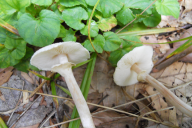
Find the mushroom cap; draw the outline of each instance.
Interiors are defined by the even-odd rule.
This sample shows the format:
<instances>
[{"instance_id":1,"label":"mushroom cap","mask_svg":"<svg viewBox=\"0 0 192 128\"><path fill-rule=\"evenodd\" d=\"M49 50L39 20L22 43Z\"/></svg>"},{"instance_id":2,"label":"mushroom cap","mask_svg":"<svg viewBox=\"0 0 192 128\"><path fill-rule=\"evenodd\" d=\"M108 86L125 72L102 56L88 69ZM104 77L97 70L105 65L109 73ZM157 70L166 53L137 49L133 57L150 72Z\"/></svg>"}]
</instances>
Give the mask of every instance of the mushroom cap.
<instances>
[{"instance_id":1,"label":"mushroom cap","mask_svg":"<svg viewBox=\"0 0 192 128\"><path fill-rule=\"evenodd\" d=\"M133 64L137 64L137 65L141 70L145 70L147 72L145 73L150 73L150 72L152 69L153 65L152 58L153 54L153 50L151 46L140 46L135 48L131 51L123 56L118 62L115 71L114 75L113 75L115 83L120 86L125 86L134 84L138 82L137 78L138 74L134 71L131 70L131 68Z\"/></svg>"},{"instance_id":2,"label":"mushroom cap","mask_svg":"<svg viewBox=\"0 0 192 128\"><path fill-rule=\"evenodd\" d=\"M80 63L81 62L85 61L90 58L90 55L88 50L83 47L80 43L69 41L70 42L65 42L55 43L42 48L35 52L30 61L31 64L42 70L51 70L52 67L56 65L60 64L60 60L58 55L63 54L65 54L67 57L69 62L76 64Z\"/></svg>"}]
</instances>

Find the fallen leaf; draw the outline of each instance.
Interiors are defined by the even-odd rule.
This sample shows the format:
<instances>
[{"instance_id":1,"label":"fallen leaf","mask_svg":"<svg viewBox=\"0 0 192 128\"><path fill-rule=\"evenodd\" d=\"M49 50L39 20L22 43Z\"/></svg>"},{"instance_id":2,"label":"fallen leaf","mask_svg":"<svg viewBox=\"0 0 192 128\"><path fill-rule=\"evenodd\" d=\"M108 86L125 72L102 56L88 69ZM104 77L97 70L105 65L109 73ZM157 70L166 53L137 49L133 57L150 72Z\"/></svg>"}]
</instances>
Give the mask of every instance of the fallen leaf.
<instances>
[{"instance_id":1,"label":"fallen leaf","mask_svg":"<svg viewBox=\"0 0 192 128\"><path fill-rule=\"evenodd\" d=\"M7 82L13 73L13 71L12 73L13 67L8 67L8 68L1 70L0 75L0 86Z\"/></svg>"},{"instance_id":2,"label":"fallen leaf","mask_svg":"<svg viewBox=\"0 0 192 128\"><path fill-rule=\"evenodd\" d=\"M158 44L158 41L156 37L154 36L156 35L148 35L146 36L142 36L140 39L141 43L142 42L146 45L150 45L154 48L157 48L161 46ZM149 44L151 43L157 43L155 44ZM145 44L146 43L148 44Z\"/></svg>"},{"instance_id":3,"label":"fallen leaf","mask_svg":"<svg viewBox=\"0 0 192 128\"><path fill-rule=\"evenodd\" d=\"M185 11L184 9L183 14L188 12L192 10L192 6L190 5L192 5L192 1L190 0L183 0L181 3L183 4L181 5L185 7Z\"/></svg>"},{"instance_id":4,"label":"fallen leaf","mask_svg":"<svg viewBox=\"0 0 192 128\"><path fill-rule=\"evenodd\" d=\"M34 82L32 78L26 73L25 72L21 72L21 76L25 79L32 84L34 84Z\"/></svg>"}]
</instances>

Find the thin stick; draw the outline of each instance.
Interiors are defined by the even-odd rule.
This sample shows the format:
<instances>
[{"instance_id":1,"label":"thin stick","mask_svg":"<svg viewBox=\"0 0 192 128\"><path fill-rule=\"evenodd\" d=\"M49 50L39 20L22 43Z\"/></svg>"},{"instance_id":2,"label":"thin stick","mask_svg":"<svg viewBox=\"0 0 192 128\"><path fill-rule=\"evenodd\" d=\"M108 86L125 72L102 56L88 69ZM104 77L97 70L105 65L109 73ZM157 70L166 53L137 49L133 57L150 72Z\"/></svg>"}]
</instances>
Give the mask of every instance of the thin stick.
<instances>
[{"instance_id":1,"label":"thin stick","mask_svg":"<svg viewBox=\"0 0 192 128\"><path fill-rule=\"evenodd\" d=\"M43 85L48 81L46 80L44 80L33 92L29 95L27 99L31 98ZM48 77L48 78L52 77L55 73L51 73Z\"/></svg>"},{"instance_id":2,"label":"thin stick","mask_svg":"<svg viewBox=\"0 0 192 128\"><path fill-rule=\"evenodd\" d=\"M53 111L52 111L50 115L42 122L44 123L40 123L42 124L37 128L42 128L45 123L58 111L55 110Z\"/></svg>"}]
</instances>

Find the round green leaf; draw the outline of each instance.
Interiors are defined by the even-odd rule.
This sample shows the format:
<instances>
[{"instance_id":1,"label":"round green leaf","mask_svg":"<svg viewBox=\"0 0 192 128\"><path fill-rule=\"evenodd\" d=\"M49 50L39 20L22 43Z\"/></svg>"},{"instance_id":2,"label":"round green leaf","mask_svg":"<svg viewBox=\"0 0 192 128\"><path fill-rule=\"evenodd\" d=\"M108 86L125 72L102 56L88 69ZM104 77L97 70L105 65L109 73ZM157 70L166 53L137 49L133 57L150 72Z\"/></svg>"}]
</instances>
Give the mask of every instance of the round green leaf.
<instances>
[{"instance_id":1,"label":"round green leaf","mask_svg":"<svg viewBox=\"0 0 192 128\"><path fill-rule=\"evenodd\" d=\"M51 44L60 32L60 21L58 17L54 12L47 10L42 10L40 13L38 18L36 19L29 14L27 13L22 15L19 20L18 23L18 30L21 37L25 39L24 40L30 44L41 47Z\"/></svg>"},{"instance_id":2,"label":"round green leaf","mask_svg":"<svg viewBox=\"0 0 192 128\"><path fill-rule=\"evenodd\" d=\"M157 12L162 15L171 15L176 18L178 18L180 13L180 7L178 1L179 0L165 0L161 1L163 0L158 0L157 2L156 0L156 4L155 2Z\"/></svg>"},{"instance_id":3,"label":"round green leaf","mask_svg":"<svg viewBox=\"0 0 192 128\"><path fill-rule=\"evenodd\" d=\"M123 54L124 56L127 52L125 50L119 49L121 50L117 50L110 53L110 55L108 59L110 63L114 66L116 66L118 61L123 57Z\"/></svg>"},{"instance_id":4,"label":"round green leaf","mask_svg":"<svg viewBox=\"0 0 192 128\"><path fill-rule=\"evenodd\" d=\"M117 0L101 0L98 5L96 9L102 13L104 17L109 17L120 10L123 6L123 3L122 3Z\"/></svg>"},{"instance_id":5,"label":"round green leaf","mask_svg":"<svg viewBox=\"0 0 192 128\"><path fill-rule=\"evenodd\" d=\"M93 6L96 4L97 0L85 0L88 5Z\"/></svg>"},{"instance_id":6,"label":"round green leaf","mask_svg":"<svg viewBox=\"0 0 192 128\"><path fill-rule=\"evenodd\" d=\"M67 25L70 26L70 27L75 29L78 30L82 29L82 28L86 25L82 23L81 20L86 20L88 19L88 15L86 11L81 7L73 7L75 8L70 8L66 9L62 12L62 16Z\"/></svg>"},{"instance_id":7,"label":"round green leaf","mask_svg":"<svg viewBox=\"0 0 192 128\"><path fill-rule=\"evenodd\" d=\"M92 42L95 49L98 53L102 53L103 52L103 48L105 44L105 39L102 35L98 34L100 35L96 36ZM84 47L90 51L94 52L94 50L89 40L86 40L84 43Z\"/></svg>"},{"instance_id":8,"label":"round green leaf","mask_svg":"<svg viewBox=\"0 0 192 128\"><path fill-rule=\"evenodd\" d=\"M7 67L16 65L22 57L24 57L26 50L26 42L22 40L18 40L10 38L7 37L5 43L5 45L0 45L0 68L5 68Z\"/></svg>"},{"instance_id":9,"label":"round green leaf","mask_svg":"<svg viewBox=\"0 0 192 128\"><path fill-rule=\"evenodd\" d=\"M72 7L78 5L82 5L86 7L87 7L87 6L84 0L60 0L60 4L63 6L68 7Z\"/></svg>"},{"instance_id":10,"label":"round green leaf","mask_svg":"<svg viewBox=\"0 0 192 128\"><path fill-rule=\"evenodd\" d=\"M150 0L125 0L124 4L125 4L126 7L138 9L145 9L150 5L152 1Z\"/></svg>"},{"instance_id":11,"label":"round green leaf","mask_svg":"<svg viewBox=\"0 0 192 128\"><path fill-rule=\"evenodd\" d=\"M112 16L108 18L104 18L98 15L94 15L99 19L98 24L99 29L101 29L103 31L109 31L110 30L117 25L117 21L115 17L112 15Z\"/></svg>"},{"instance_id":12,"label":"round green leaf","mask_svg":"<svg viewBox=\"0 0 192 128\"><path fill-rule=\"evenodd\" d=\"M75 35L76 31L73 31L70 27L70 29L66 31L66 35L61 39L64 41L76 41L76 39Z\"/></svg>"},{"instance_id":13,"label":"round green leaf","mask_svg":"<svg viewBox=\"0 0 192 128\"><path fill-rule=\"evenodd\" d=\"M97 36L99 31L99 29L97 23L93 20L92 19L90 26L90 36L93 37ZM84 28L80 30L81 34L89 36L88 35L88 21L87 24Z\"/></svg>"},{"instance_id":14,"label":"round green leaf","mask_svg":"<svg viewBox=\"0 0 192 128\"><path fill-rule=\"evenodd\" d=\"M30 4L30 0L0 0L0 8L4 13L8 14L12 14L19 11L24 11L26 7L28 7Z\"/></svg>"},{"instance_id":15,"label":"round green leaf","mask_svg":"<svg viewBox=\"0 0 192 128\"><path fill-rule=\"evenodd\" d=\"M150 27L154 27L158 25L159 24L161 20L161 15L155 10L157 9L153 9L153 11L151 15L143 20L143 22L146 26Z\"/></svg>"},{"instance_id":16,"label":"round green leaf","mask_svg":"<svg viewBox=\"0 0 192 128\"><path fill-rule=\"evenodd\" d=\"M31 0L31 3L42 6L48 6L52 4L52 0Z\"/></svg>"},{"instance_id":17,"label":"round green leaf","mask_svg":"<svg viewBox=\"0 0 192 128\"><path fill-rule=\"evenodd\" d=\"M107 51L113 51L117 49L118 49L121 44L121 40L115 33L111 32L106 32L104 33L105 41L104 50Z\"/></svg>"},{"instance_id":18,"label":"round green leaf","mask_svg":"<svg viewBox=\"0 0 192 128\"><path fill-rule=\"evenodd\" d=\"M18 60L24 57L26 50L26 42L24 40L20 39L14 39L7 37L4 46L5 44L5 49L6 47L9 51L10 49L10 53L11 55L14 59L18 59Z\"/></svg>"},{"instance_id":19,"label":"round green leaf","mask_svg":"<svg viewBox=\"0 0 192 128\"><path fill-rule=\"evenodd\" d=\"M116 15L117 20L124 25L125 25L130 22L134 19L134 16L132 12L129 8L124 6Z\"/></svg>"},{"instance_id":20,"label":"round green leaf","mask_svg":"<svg viewBox=\"0 0 192 128\"><path fill-rule=\"evenodd\" d=\"M19 63L14 66L17 70L25 72L28 72L28 68L29 70L31 65L30 64L30 59L34 52L33 49L32 49L28 47L26 47L26 52L25 56L21 59Z\"/></svg>"}]
</instances>

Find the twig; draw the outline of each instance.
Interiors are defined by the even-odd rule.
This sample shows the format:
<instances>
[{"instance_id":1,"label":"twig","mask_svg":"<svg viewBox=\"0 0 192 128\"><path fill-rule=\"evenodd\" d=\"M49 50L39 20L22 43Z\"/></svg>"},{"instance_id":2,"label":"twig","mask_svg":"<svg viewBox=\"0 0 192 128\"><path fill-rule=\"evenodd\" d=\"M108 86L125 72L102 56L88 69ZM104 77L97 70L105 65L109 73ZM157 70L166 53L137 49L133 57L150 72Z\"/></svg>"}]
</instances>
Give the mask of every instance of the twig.
<instances>
[{"instance_id":1,"label":"twig","mask_svg":"<svg viewBox=\"0 0 192 128\"><path fill-rule=\"evenodd\" d=\"M48 81L46 80L44 80L33 92L29 95L27 99L28 99L34 95L43 85ZM55 73L51 73L48 77L48 78L52 77Z\"/></svg>"},{"instance_id":2,"label":"twig","mask_svg":"<svg viewBox=\"0 0 192 128\"><path fill-rule=\"evenodd\" d=\"M56 113L56 110L55 110L52 112L51 113L41 124L38 128L42 128L45 123Z\"/></svg>"}]
</instances>

